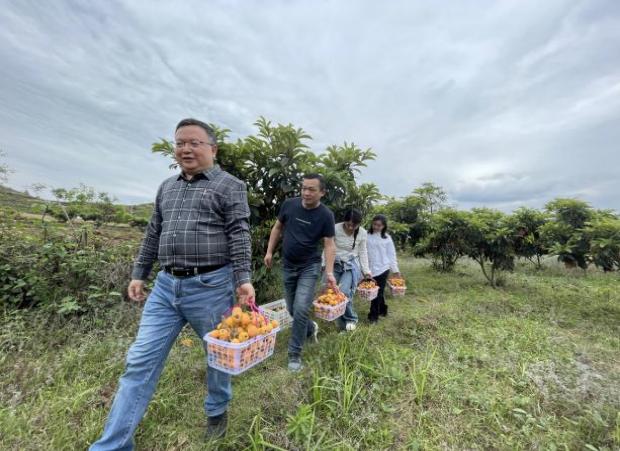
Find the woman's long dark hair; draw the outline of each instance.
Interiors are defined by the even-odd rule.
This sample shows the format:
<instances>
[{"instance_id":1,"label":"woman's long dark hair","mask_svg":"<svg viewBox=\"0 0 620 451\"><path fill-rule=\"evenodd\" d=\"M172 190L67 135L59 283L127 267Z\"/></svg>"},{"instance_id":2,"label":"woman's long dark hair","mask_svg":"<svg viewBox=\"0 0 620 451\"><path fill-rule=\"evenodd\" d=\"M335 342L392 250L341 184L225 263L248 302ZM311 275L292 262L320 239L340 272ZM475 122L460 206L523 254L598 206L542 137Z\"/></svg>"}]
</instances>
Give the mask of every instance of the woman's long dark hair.
<instances>
[{"instance_id":1,"label":"woman's long dark hair","mask_svg":"<svg viewBox=\"0 0 620 451\"><path fill-rule=\"evenodd\" d=\"M362 222L362 215L361 211L355 208L350 208L345 212L344 217L344 222L351 222L358 225ZM358 235L359 231L359 227L357 227L354 232L354 239L352 249L354 249L356 244L356 239Z\"/></svg>"},{"instance_id":2,"label":"woman's long dark hair","mask_svg":"<svg viewBox=\"0 0 620 451\"><path fill-rule=\"evenodd\" d=\"M374 216L371 222L371 224L368 230L368 233L372 234L374 233L372 225L375 221L381 221L383 228L381 232L381 236L384 240L387 236L387 231L388 229L387 220L386 216L379 214L375 216Z\"/></svg>"}]
</instances>

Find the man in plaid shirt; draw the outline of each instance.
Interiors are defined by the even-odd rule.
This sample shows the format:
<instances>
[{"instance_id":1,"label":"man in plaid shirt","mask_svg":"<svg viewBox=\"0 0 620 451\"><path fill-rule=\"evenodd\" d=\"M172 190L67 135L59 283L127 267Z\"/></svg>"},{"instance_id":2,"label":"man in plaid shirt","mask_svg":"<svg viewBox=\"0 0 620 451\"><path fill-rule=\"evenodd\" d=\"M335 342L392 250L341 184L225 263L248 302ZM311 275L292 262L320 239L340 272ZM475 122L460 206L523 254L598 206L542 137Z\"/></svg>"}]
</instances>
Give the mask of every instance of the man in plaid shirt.
<instances>
[{"instance_id":1,"label":"man in plaid shirt","mask_svg":"<svg viewBox=\"0 0 620 451\"><path fill-rule=\"evenodd\" d=\"M241 303L255 295L251 281L251 251L247 191L244 183L221 169L215 163L217 148L214 131L206 123L193 119L184 119L176 127L175 157L182 170L180 174L165 180L158 189L154 211L134 267L128 290L129 297L136 301L146 300L137 336L128 353L126 364L102 437L91 446L91 450L132 449L134 432L149 403L171 347L185 324L189 323L200 339L217 325L224 313L234 304L235 289ZM218 438L225 434L227 422L227 407L232 395L230 375L207 367L207 396L205 402L207 421L207 438ZM157 276L153 290L147 299L143 284L157 258L162 269Z\"/></svg>"}]
</instances>

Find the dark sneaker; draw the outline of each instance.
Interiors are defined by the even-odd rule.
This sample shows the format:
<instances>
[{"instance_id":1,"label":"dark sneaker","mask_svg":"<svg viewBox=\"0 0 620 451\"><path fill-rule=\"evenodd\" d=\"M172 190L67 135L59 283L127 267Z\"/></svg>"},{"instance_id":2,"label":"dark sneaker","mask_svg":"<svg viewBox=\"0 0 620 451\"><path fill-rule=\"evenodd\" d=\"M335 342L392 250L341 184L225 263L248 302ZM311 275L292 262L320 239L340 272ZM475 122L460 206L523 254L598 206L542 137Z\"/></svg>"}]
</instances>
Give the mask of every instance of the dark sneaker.
<instances>
[{"instance_id":1,"label":"dark sneaker","mask_svg":"<svg viewBox=\"0 0 620 451\"><path fill-rule=\"evenodd\" d=\"M289 357L288 366L288 370L291 372L297 372L301 370L303 366L300 357Z\"/></svg>"},{"instance_id":2,"label":"dark sneaker","mask_svg":"<svg viewBox=\"0 0 620 451\"><path fill-rule=\"evenodd\" d=\"M217 416L208 417L207 421L206 434L206 440L213 440L221 438L226 434L227 424L227 411L222 414Z\"/></svg>"}]
</instances>

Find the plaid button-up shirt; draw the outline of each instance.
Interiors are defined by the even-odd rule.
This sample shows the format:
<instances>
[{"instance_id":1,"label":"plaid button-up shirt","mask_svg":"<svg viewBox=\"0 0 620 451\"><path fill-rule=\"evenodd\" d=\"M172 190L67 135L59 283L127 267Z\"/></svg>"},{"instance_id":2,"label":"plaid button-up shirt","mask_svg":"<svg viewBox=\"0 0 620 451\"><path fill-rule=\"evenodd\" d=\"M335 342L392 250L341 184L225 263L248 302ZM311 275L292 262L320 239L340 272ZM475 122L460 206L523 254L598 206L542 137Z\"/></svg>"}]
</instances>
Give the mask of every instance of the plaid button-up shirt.
<instances>
[{"instance_id":1,"label":"plaid button-up shirt","mask_svg":"<svg viewBox=\"0 0 620 451\"><path fill-rule=\"evenodd\" d=\"M146 279L155 260L159 259L161 265L179 268L187 268L232 263L236 286L251 280L251 246L249 226L249 210L246 187L243 182L222 170L217 165L187 180L181 175L171 177L163 182L158 189L153 213L132 272L132 278L142 280Z\"/></svg>"}]
</instances>

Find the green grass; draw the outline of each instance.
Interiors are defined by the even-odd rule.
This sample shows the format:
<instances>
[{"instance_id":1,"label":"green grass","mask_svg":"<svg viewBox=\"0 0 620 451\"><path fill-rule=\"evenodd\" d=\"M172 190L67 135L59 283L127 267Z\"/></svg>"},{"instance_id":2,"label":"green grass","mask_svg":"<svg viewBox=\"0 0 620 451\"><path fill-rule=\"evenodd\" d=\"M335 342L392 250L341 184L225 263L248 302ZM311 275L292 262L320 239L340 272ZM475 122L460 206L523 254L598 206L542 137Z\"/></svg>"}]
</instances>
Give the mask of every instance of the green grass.
<instances>
[{"instance_id":1,"label":"green grass","mask_svg":"<svg viewBox=\"0 0 620 451\"><path fill-rule=\"evenodd\" d=\"M226 439L218 443L220 449L571 449L620 450L620 281L617 274L571 271L552 265L539 272L523 264L506 277L506 286L495 291L486 285L476 266L464 262L451 274L435 273L426 261L402 257L401 268L410 286L406 297L388 299L391 314L374 327L363 321L355 333L340 336L331 324L321 323L320 343L308 345L303 353L308 367L298 375L286 372L286 330L278 335L276 354L264 363L234 379L234 399L230 407L230 428ZM120 305L104 317L75 319L68 323L21 312L4 318L0 335L0 449L85 449L100 433L139 318L139 307ZM148 411L136 434L137 448L155 450L210 449L203 441L204 356L197 339L193 347L175 345ZM369 304L356 299L356 310L365 319Z\"/></svg>"}]
</instances>

